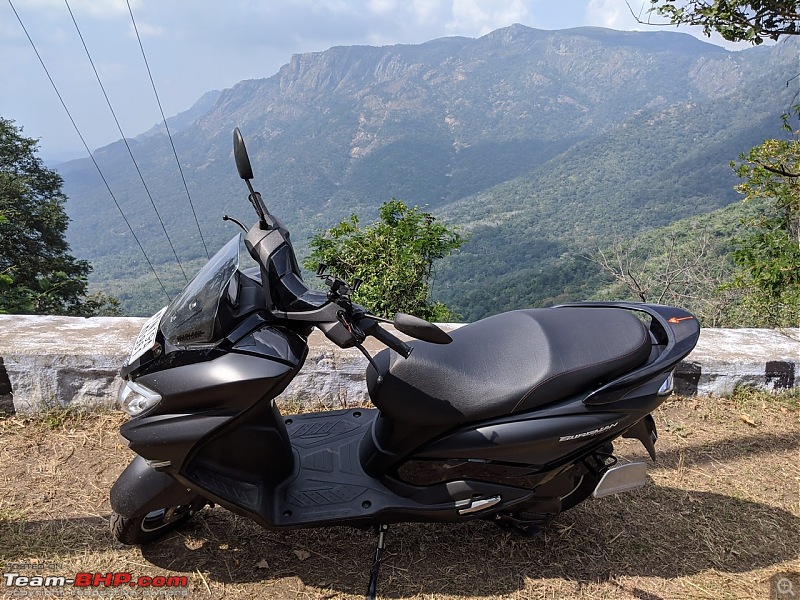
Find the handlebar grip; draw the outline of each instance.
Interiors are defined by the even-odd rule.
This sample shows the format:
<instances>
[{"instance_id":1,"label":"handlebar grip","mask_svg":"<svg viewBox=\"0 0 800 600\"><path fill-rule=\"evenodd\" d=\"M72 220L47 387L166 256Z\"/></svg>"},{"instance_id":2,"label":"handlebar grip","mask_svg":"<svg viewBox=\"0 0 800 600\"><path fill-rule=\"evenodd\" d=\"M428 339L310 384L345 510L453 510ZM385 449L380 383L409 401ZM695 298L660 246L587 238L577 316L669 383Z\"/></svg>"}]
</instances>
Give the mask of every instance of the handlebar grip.
<instances>
[{"instance_id":1,"label":"handlebar grip","mask_svg":"<svg viewBox=\"0 0 800 600\"><path fill-rule=\"evenodd\" d=\"M388 331L376 324L374 328L368 333L374 337L374 338L388 347L394 350L404 358L408 358L411 353L413 348L405 343Z\"/></svg>"}]
</instances>

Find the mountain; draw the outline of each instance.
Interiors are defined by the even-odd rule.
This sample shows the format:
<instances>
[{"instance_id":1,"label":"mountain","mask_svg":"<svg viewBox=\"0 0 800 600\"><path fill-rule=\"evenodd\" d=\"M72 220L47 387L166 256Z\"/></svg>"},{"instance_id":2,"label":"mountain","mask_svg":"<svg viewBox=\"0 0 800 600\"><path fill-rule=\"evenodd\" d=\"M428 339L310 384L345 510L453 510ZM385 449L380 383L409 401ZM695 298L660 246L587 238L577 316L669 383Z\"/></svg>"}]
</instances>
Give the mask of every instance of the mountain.
<instances>
[{"instance_id":1,"label":"mountain","mask_svg":"<svg viewBox=\"0 0 800 600\"><path fill-rule=\"evenodd\" d=\"M729 162L746 149L779 132L780 116L791 99L785 83L796 73L797 42L733 53L683 34L663 32L619 32L595 27L546 32L515 24L477 39L445 38L418 45L338 47L322 52L296 55L272 77L240 83L219 93L212 106L203 105L173 135L204 237L211 253L237 231L221 223L223 213L251 222L244 184L236 177L231 148L231 129L242 128L256 175L255 183L271 209L291 227L300 255L309 235L354 212L372 220L379 205L393 196L421 206L470 233L467 245L438 268L436 294L469 320L506 309L583 297L598 287L596 270L580 258L586 248L726 205L736 199ZM94 167L87 159L61 165L72 223L67 236L75 254L94 263L93 285L121 297L127 309L140 315L161 306L165 300ZM189 276L205 256L166 135L145 135L129 141L166 228ZM134 230L172 293L185 282L123 144L118 142L97 150L95 157Z\"/></svg>"},{"instance_id":2,"label":"mountain","mask_svg":"<svg viewBox=\"0 0 800 600\"><path fill-rule=\"evenodd\" d=\"M179 113L172 117L167 118L167 124L172 135L185 129L189 126L196 120L208 112L214 105L221 94L221 90L212 90L204 94L188 109ZM163 123L159 122L150 129L137 137L138 141L154 135L167 135Z\"/></svg>"}]
</instances>

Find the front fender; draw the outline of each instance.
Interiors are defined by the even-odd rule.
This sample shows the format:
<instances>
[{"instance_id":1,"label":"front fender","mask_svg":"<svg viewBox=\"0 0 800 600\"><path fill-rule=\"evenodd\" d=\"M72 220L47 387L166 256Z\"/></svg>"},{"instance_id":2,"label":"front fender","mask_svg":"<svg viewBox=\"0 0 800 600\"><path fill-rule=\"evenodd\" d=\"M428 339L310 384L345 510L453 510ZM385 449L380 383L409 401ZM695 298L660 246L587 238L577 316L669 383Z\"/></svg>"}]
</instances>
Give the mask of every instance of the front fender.
<instances>
[{"instance_id":1,"label":"front fender","mask_svg":"<svg viewBox=\"0 0 800 600\"><path fill-rule=\"evenodd\" d=\"M128 466L119 477L111 489L110 494L110 502L112 510L116 513L127 518L143 515L155 510L187 504L198 494L178 482L171 476L165 473L154 470L142 457L137 456Z\"/></svg>"}]
</instances>

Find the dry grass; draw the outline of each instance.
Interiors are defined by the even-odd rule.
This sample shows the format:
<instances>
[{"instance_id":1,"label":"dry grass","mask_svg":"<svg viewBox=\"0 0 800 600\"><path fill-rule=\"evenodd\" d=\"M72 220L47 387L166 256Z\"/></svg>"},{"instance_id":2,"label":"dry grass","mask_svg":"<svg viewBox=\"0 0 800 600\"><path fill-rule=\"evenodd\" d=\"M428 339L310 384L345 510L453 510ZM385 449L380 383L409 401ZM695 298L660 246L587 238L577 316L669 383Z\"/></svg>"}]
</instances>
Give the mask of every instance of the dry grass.
<instances>
[{"instance_id":1,"label":"dry grass","mask_svg":"<svg viewBox=\"0 0 800 600\"><path fill-rule=\"evenodd\" d=\"M800 571L800 414L796 396L777 401L755 394L741 394L731 399L678 399L665 405L655 416L660 429L659 462L650 468L652 482L637 492L590 501L563 515L540 538L521 539L480 521L456 526L412 524L391 527L379 590L385 598L610 598L650 600L685 598L769 598L769 577L780 571ZM373 533L349 529L325 529L293 532L267 531L220 508L205 511L183 530L143 549L120 546L109 536L107 491L132 456L115 438L122 416L108 413L88 415L53 414L38 420L0 419L0 567L27 575L127 571L137 575L187 574L190 597L237 598L347 598L363 596L374 546ZM625 440L617 449L624 458L645 456L637 441Z\"/></svg>"}]
</instances>

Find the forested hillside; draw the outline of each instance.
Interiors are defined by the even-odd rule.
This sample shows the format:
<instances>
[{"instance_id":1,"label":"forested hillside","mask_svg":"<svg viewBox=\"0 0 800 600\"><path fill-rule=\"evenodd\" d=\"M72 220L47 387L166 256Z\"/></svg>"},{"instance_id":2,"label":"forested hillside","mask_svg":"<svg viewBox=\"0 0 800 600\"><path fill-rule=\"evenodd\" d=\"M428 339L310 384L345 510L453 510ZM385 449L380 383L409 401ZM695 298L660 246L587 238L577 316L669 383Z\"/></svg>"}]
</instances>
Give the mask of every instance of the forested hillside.
<instances>
[{"instance_id":1,"label":"forested hillside","mask_svg":"<svg viewBox=\"0 0 800 600\"><path fill-rule=\"evenodd\" d=\"M659 113L639 113L607 134L584 141L526 175L481 194L441 208L446 219L463 225L472 235L459 256L447 260L438 273L443 286L455 281L461 282L438 290L439 298L470 320L503 310L593 297L602 278L595 265L586 263L582 256L615 240L627 239L691 215L703 214L740 199L732 187L738 181L728 163L769 135L777 135L779 120L776 116L753 117L768 100L764 96L747 98L737 95L709 104L687 103ZM479 285L480 280L498 278L502 294L495 294L494 286Z\"/></svg>"},{"instance_id":2,"label":"forested hillside","mask_svg":"<svg viewBox=\"0 0 800 600\"><path fill-rule=\"evenodd\" d=\"M596 265L581 258L586 249L724 206L736 200L729 160L779 130L780 116L791 100L785 82L796 74L797 42L731 53L683 34L662 32L621 32L592 28L545 32L517 25L475 39L447 38L416 46L344 47L294 57L278 73L266 79L246 81L220 93L212 107L200 104L190 125L183 121L174 139L211 253L237 231L221 222L224 213L251 221L246 192L233 167L230 132L237 125L244 132L260 189L269 205L290 226L301 253L311 232L331 226L353 211L371 220L382 202L394 197L419 205L461 228L471 236L460 252L439 266L434 294L468 320L506 309L588 297L604 285ZM121 298L128 312L144 315L166 302L90 162L82 159L60 166L72 220L68 238L76 255L95 264L94 285ZM156 129L130 142L189 277L205 256L166 137ZM110 185L172 293L184 280L121 141L96 152Z\"/></svg>"}]
</instances>

